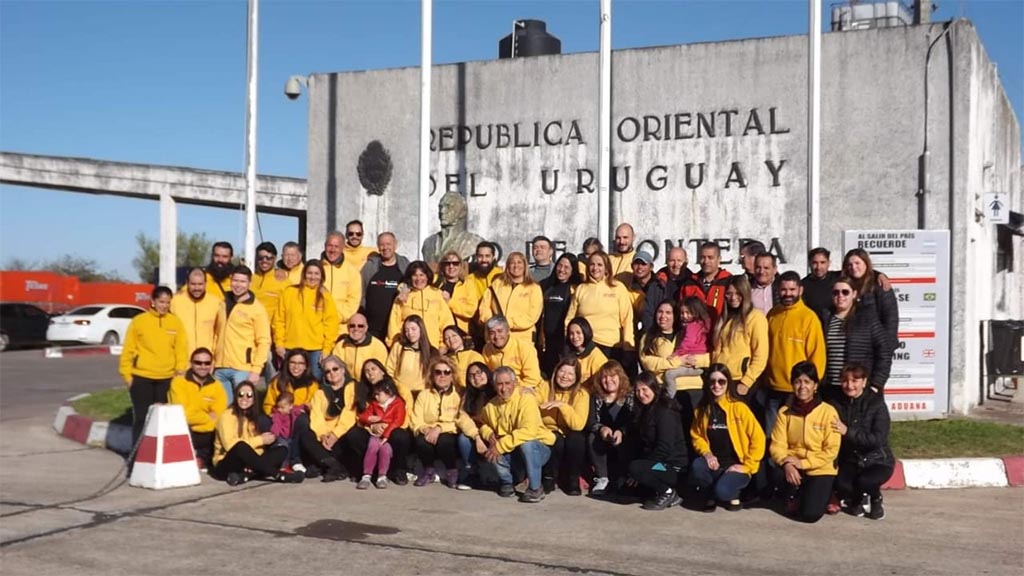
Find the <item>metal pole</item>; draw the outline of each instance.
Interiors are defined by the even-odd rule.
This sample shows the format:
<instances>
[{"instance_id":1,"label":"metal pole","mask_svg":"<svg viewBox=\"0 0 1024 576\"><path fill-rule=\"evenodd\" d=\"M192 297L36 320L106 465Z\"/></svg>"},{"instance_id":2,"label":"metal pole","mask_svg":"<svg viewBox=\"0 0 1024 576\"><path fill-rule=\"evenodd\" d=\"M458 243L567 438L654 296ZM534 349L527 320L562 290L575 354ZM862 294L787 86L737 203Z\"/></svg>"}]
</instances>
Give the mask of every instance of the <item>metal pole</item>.
<instances>
[{"instance_id":1,"label":"metal pole","mask_svg":"<svg viewBox=\"0 0 1024 576\"><path fill-rule=\"evenodd\" d=\"M246 151L245 155L246 175L246 224L244 262L250 266L255 266L256 236L256 152L258 39L258 0L248 0L247 97L246 134Z\"/></svg>"},{"instance_id":2,"label":"metal pole","mask_svg":"<svg viewBox=\"0 0 1024 576\"><path fill-rule=\"evenodd\" d=\"M159 277L157 283L168 287L172 290L176 290L176 268L177 262L176 257L177 249L176 245L177 225L176 203L173 197L168 193L161 193L159 202L160 210Z\"/></svg>"},{"instance_id":3,"label":"metal pole","mask_svg":"<svg viewBox=\"0 0 1024 576\"><path fill-rule=\"evenodd\" d=\"M609 181L611 172L610 157L611 125L611 56L610 52L611 38L611 0L600 0L600 48L599 128L598 195L598 232L596 236L604 241L606 246L611 246L611 228L609 214L611 206Z\"/></svg>"},{"instance_id":4,"label":"metal pole","mask_svg":"<svg viewBox=\"0 0 1024 576\"><path fill-rule=\"evenodd\" d=\"M428 223L430 187L430 148L431 72L432 55L431 51L432 39L432 0L422 0L421 43L421 68L420 87L421 95L420 118L419 193L419 205L417 250L422 259L423 244L428 236Z\"/></svg>"},{"instance_id":5,"label":"metal pole","mask_svg":"<svg viewBox=\"0 0 1024 576\"><path fill-rule=\"evenodd\" d=\"M808 228L807 233L808 251L820 245L820 96L821 92L820 73L821 41L821 0L809 0L808 87L808 133L807 160Z\"/></svg>"}]
</instances>

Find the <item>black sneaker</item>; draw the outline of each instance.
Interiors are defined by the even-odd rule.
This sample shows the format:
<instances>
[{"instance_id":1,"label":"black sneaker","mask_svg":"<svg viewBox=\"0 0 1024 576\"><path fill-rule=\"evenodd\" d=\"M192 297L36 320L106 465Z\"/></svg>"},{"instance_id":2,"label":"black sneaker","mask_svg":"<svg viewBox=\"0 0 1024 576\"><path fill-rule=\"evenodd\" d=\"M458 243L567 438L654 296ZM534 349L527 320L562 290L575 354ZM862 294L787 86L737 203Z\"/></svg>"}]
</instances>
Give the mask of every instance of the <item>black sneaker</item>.
<instances>
[{"instance_id":1,"label":"black sneaker","mask_svg":"<svg viewBox=\"0 0 1024 576\"><path fill-rule=\"evenodd\" d=\"M298 471L290 471L292 472L281 471L274 477L275 481L285 483L302 483L305 478L305 473Z\"/></svg>"},{"instance_id":2,"label":"black sneaker","mask_svg":"<svg viewBox=\"0 0 1024 576\"><path fill-rule=\"evenodd\" d=\"M232 472L227 475L226 482L229 486L236 486L244 483L249 481L249 477L241 473L236 472Z\"/></svg>"},{"instance_id":3,"label":"black sneaker","mask_svg":"<svg viewBox=\"0 0 1024 576\"><path fill-rule=\"evenodd\" d=\"M513 496L515 493L513 485L509 484L501 484L497 490L497 494L501 497L505 498Z\"/></svg>"},{"instance_id":4,"label":"black sneaker","mask_svg":"<svg viewBox=\"0 0 1024 576\"><path fill-rule=\"evenodd\" d=\"M885 511L883 505L883 500L881 496L877 498L871 498L870 503L870 510L867 514L867 518L874 520L880 520L885 518Z\"/></svg>"},{"instance_id":5,"label":"black sneaker","mask_svg":"<svg viewBox=\"0 0 1024 576\"><path fill-rule=\"evenodd\" d=\"M660 511L680 503L681 499L675 490L669 489L655 498L647 501L642 506L644 509L649 510Z\"/></svg>"},{"instance_id":6,"label":"black sneaker","mask_svg":"<svg viewBox=\"0 0 1024 576\"><path fill-rule=\"evenodd\" d=\"M842 500L840 503L844 512L850 515L858 517L863 517L866 511L862 504L862 498L857 496L851 496L850 498ZM870 503L865 494L864 498L868 503L868 510L870 510Z\"/></svg>"},{"instance_id":7,"label":"black sneaker","mask_svg":"<svg viewBox=\"0 0 1024 576\"><path fill-rule=\"evenodd\" d=\"M555 490L556 484L554 477L542 477L542 488L545 494L550 494Z\"/></svg>"},{"instance_id":8,"label":"black sneaker","mask_svg":"<svg viewBox=\"0 0 1024 576\"><path fill-rule=\"evenodd\" d=\"M311 464L306 468L305 477L308 479L312 479L320 477L322 473L321 467Z\"/></svg>"},{"instance_id":9,"label":"black sneaker","mask_svg":"<svg viewBox=\"0 0 1024 576\"><path fill-rule=\"evenodd\" d=\"M389 474L388 477L392 483L398 486L404 486L408 484L408 477L405 471L401 471L393 474Z\"/></svg>"},{"instance_id":10,"label":"black sneaker","mask_svg":"<svg viewBox=\"0 0 1024 576\"><path fill-rule=\"evenodd\" d=\"M705 503L703 509L704 512L711 513L715 512L717 508L717 501L714 499L708 499Z\"/></svg>"},{"instance_id":11,"label":"black sneaker","mask_svg":"<svg viewBox=\"0 0 1024 576\"><path fill-rule=\"evenodd\" d=\"M521 494L519 498L519 502L524 503L537 503L541 501L546 497L546 493L543 487L539 487L537 490L528 489Z\"/></svg>"},{"instance_id":12,"label":"black sneaker","mask_svg":"<svg viewBox=\"0 0 1024 576\"><path fill-rule=\"evenodd\" d=\"M734 512L742 510L742 502L738 499L732 499L724 504L724 508L728 511Z\"/></svg>"}]
</instances>

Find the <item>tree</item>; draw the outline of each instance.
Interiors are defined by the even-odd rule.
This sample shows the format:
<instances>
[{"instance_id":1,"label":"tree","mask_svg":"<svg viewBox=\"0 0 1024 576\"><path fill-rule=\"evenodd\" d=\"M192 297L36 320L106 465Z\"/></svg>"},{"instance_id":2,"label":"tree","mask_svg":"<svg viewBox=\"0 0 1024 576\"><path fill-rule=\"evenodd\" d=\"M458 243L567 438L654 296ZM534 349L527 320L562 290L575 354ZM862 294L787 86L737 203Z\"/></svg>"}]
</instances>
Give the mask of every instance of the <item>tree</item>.
<instances>
[{"instance_id":1,"label":"tree","mask_svg":"<svg viewBox=\"0 0 1024 576\"><path fill-rule=\"evenodd\" d=\"M209 257L212 241L207 238L205 233L199 233L187 234L179 231L177 235L177 244L176 265L189 267L204 265ZM138 252L132 263L140 278L144 282L154 282L156 270L159 266L159 241L140 232L135 237L138 247Z\"/></svg>"},{"instance_id":2,"label":"tree","mask_svg":"<svg viewBox=\"0 0 1024 576\"><path fill-rule=\"evenodd\" d=\"M124 278L114 271L101 272L95 259L69 254L65 254L51 261L45 262L28 261L20 258L10 258L3 267L8 270L40 270L68 276L73 276L84 282L123 282Z\"/></svg>"}]
</instances>

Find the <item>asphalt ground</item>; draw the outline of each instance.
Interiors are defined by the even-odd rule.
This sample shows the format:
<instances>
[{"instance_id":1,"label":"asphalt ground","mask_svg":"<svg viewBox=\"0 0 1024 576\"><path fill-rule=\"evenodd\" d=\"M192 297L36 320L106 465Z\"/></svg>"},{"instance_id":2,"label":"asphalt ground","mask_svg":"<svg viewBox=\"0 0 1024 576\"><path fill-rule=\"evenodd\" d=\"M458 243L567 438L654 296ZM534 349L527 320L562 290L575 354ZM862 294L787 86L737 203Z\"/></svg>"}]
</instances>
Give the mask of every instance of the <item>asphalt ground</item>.
<instances>
[{"instance_id":1,"label":"asphalt ground","mask_svg":"<svg viewBox=\"0 0 1024 576\"><path fill-rule=\"evenodd\" d=\"M36 350L0 354L0 573L5 574L272 574L723 574L791 575L802 574L1024 574L1024 489L975 489L886 492L887 518L877 522L838 514L813 525L800 525L767 508L708 514L680 507L660 512L555 493L537 505L522 504L482 491L458 492L437 485L357 491L352 483L278 485L254 481L234 489L204 476L201 486L155 492L126 486L122 458L109 451L82 446L56 435L51 424L57 407L65 397L118 384L115 356L46 359Z\"/></svg>"}]
</instances>

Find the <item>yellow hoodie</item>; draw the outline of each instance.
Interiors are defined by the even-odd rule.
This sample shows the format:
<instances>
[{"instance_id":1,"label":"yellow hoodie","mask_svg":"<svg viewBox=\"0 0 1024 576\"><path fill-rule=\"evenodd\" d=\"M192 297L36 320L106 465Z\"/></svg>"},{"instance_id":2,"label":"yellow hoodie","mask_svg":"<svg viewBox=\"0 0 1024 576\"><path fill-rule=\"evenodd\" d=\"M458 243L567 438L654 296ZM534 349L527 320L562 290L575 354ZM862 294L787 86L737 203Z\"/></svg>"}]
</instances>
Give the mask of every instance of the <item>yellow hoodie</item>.
<instances>
[{"instance_id":1,"label":"yellow hoodie","mask_svg":"<svg viewBox=\"0 0 1024 576\"><path fill-rule=\"evenodd\" d=\"M534 388L541 383L541 375L537 353L535 347L520 340L510 336L504 348L498 349L490 343L485 345L482 355L486 364L492 371L501 366L509 366L516 374L518 385Z\"/></svg>"},{"instance_id":2,"label":"yellow hoodie","mask_svg":"<svg viewBox=\"0 0 1024 576\"><path fill-rule=\"evenodd\" d=\"M477 283L472 281L462 280L455 284L453 291L448 301L448 305L457 326L468 334L470 330L470 323L474 321L479 307L481 296L477 289Z\"/></svg>"},{"instance_id":3,"label":"yellow hoodie","mask_svg":"<svg viewBox=\"0 0 1024 576\"><path fill-rule=\"evenodd\" d=\"M595 346L585 356L577 355L576 357L580 364L581 380L584 386L589 386L592 377L608 360L603 351Z\"/></svg>"},{"instance_id":4,"label":"yellow hoodie","mask_svg":"<svg viewBox=\"0 0 1024 576\"><path fill-rule=\"evenodd\" d=\"M644 371L648 371L654 374L659 380L663 380L665 371L672 369L682 367L682 357L673 356L676 346L676 339L663 335L655 335L654 351L649 354L645 352L647 344L652 336L646 333L642 339L639 351L639 362ZM693 390L702 388L703 382L701 376L687 376L675 378L676 390ZM699 368L705 368L709 366L710 354L705 354L695 355L695 365Z\"/></svg>"},{"instance_id":5,"label":"yellow hoodie","mask_svg":"<svg viewBox=\"0 0 1024 576\"><path fill-rule=\"evenodd\" d=\"M318 388L313 397L309 416L310 427L318 441L322 441L323 437L328 433L333 433L336 438L340 439L354 426L357 420L357 414L355 406L355 382L350 382L345 385L343 396L345 406L338 417L330 419L327 415L328 400L324 391Z\"/></svg>"},{"instance_id":6,"label":"yellow hoodie","mask_svg":"<svg viewBox=\"0 0 1024 576\"><path fill-rule=\"evenodd\" d=\"M211 375L203 382L194 381L194 375L189 373L184 376L175 377L171 382L168 399L169 403L181 405L184 410L187 423L191 431L199 433L208 433L214 431L219 417L227 408L228 404L226 393L222 384Z\"/></svg>"},{"instance_id":7,"label":"yellow hoodie","mask_svg":"<svg viewBox=\"0 0 1024 576\"><path fill-rule=\"evenodd\" d=\"M616 347L620 346L626 350L633 350L634 326L632 302L627 290L621 283L615 282L613 287L603 281L599 282L588 282L577 286L570 303L566 318L566 328L573 318L582 317L588 321L593 331L595 343L603 346Z\"/></svg>"},{"instance_id":8,"label":"yellow hoodie","mask_svg":"<svg viewBox=\"0 0 1024 576\"><path fill-rule=\"evenodd\" d=\"M750 311L743 329L738 331L729 338L730 330L736 319L731 319L723 327L721 333L715 342L711 357L712 363L721 363L728 367L734 379L738 379L741 384L751 387L756 383L767 365L769 352L768 323L763 313L755 308Z\"/></svg>"},{"instance_id":9,"label":"yellow hoodie","mask_svg":"<svg viewBox=\"0 0 1024 576\"><path fill-rule=\"evenodd\" d=\"M837 475L836 461L838 455L842 436L832 428L832 423L839 420L838 412L829 404L822 402L805 417L792 414L791 407L787 405L780 409L771 437L770 454L773 461L781 467L784 459L792 455L800 460L802 470L811 476Z\"/></svg>"},{"instance_id":10,"label":"yellow hoodie","mask_svg":"<svg viewBox=\"0 0 1024 576\"><path fill-rule=\"evenodd\" d=\"M421 435L429 428L440 427L442 433L452 434L460 432L470 438L474 438L479 434L477 426L469 416L461 411L461 398L457 390L451 388L443 395L433 387L422 392L417 396L410 413L409 424L414 434Z\"/></svg>"},{"instance_id":11,"label":"yellow hoodie","mask_svg":"<svg viewBox=\"0 0 1024 576\"><path fill-rule=\"evenodd\" d=\"M184 328L180 320L173 314L159 315L155 310L151 309L134 317L128 326L119 363L119 372L123 380L130 385L133 375L153 379L171 379L177 372L184 373L188 367L190 354Z\"/></svg>"},{"instance_id":12,"label":"yellow hoodie","mask_svg":"<svg viewBox=\"0 0 1024 576\"><path fill-rule=\"evenodd\" d=\"M816 366L819 376L825 374L826 360L825 342L819 318L799 298L793 306L785 307L781 304L774 307L768 315L769 354L766 372L768 385L774 390L784 392L793 392L790 378L792 367L802 361L809 360Z\"/></svg>"},{"instance_id":13,"label":"yellow hoodie","mask_svg":"<svg viewBox=\"0 0 1024 576\"><path fill-rule=\"evenodd\" d=\"M460 392L466 388L466 374L470 365L476 362L487 363L481 354L474 350L470 349L457 352L454 356L450 354L448 356L454 360L456 364L455 376L454 380Z\"/></svg>"},{"instance_id":14,"label":"yellow hoodie","mask_svg":"<svg viewBox=\"0 0 1024 576\"><path fill-rule=\"evenodd\" d=\"M426 386L426 379L422 373L420 361L422 352L397 342L391 349L385 363L386 372L392 377L399 390L404 390L410 393L422 391Z\"/></svg>"},{"instance_id":15,"label":"yellow hoodie","mask_svg":"<svg viewBox=\"0 0 1024 576\"><path fill-rule=\"evenodd\" d=\"M250 372L261 373L269 356L271 345L270 319L264 306L250 293L249 300L235 304L228 316L226 301L222 301L219 308L217 320L217 328L218 340L215 358L215 366L219 368L228 368Z\"/></svg>"},{"instance_id":16,"label":"yellow hoodie","mask_svg":"<svg viewBox=\"0 0 1024 576\"><path fill-rule=\"evenodd\" d=\"M359 378L362 373L362 368L365 362L370 359L375 359L385 364L388 357L388 350L384 343L375 337L368 335L370 342L363 344L357 344L353 342L346 336L340 337L333 349L332 353L343 360L353 378Z\"/></svg>"},{"instance_id":17,"label":"yellow hoodie","mask_svg":"<svg viewBox=\"0 0 1024 576\"><path fill-rule=\"evenodd\" d=\"M636 250L632 250L624 254L614 253L609 253L612 270L607 272L626 287L631 283L633 273L632 268L632 263L636 254Z\"/></svg>"},{"instance_id":18,"label":"yellow hoodie","mask_svg":"<svg viewBox=\"0 0 1024 576\"><path fill-rule=\"evenodd\" d=\"M591 406L590 395L582 386L574 393L557 388L553 395L551 389L553 385L547 381L542 381L535 392L538 404L542 406L549 401L561 402L562 406L547 408L541 408L542 421L546 428L554 432L560 432L563 436L572 431L583 431L588 421Z\"/></svg>"},{"instance_id":19,"label":"yellow hoodie","mask_svg":"<svg viewBox=\"0 0 1024 576\"><path fill-rule=\"evenodd\" d=\"M294 398L293 406L307 405L311 407L313 398L320 386L315 380L309 385L296 388L290 385L285 386L285 391L292 393ZM275 376L267 386L266 392L263 403L263 412L269 416L272 412L280 395L278 388L278 380L279 376Z\"/></svg>"},{"instance_id":20,"label":"yellow hoodie","mask_svg":"<svg viewBox=\"0 0 1024 576\"><path fill-rule=\"evenodd\" d=\"M221 414L217 421L215 429L216 431L212 461L214 465L218 464L234 446L237 442L243 442L249 445L258 454L262 454L264 449L263 441L255 423L250 421L243 427L242 434L238 435L238 419L230 409L226 409Z\"/></svg>"},{"instance_id":21,"label":"yellow hoodie","mask_svg":"<svg viewBox=\"0 0 1024 576\"><path fill-rule=\"evenodd\" d=\"M276 346L288 349L300 348L306 350L321 351L324 356L330 353L338 336L338 318L333 300L328 292L322 294L320 307L316 305L317 293L312 289L304 285L288 287L281 296L278 310L274 317L273 334Z\"/></svg>"},{"instance_id":22,"label":"yellow hoodie","mask_svg":"<svg viewBox=\"0 0 1024 576\"><path fill-rule=\"evenodd\" d=\"M439 349L442 347L442 328L456 324L451 311L440 290L432 286L427 286L420 290L410 290L404 304L397 296L392 306L388 326L388 344L394 344L402 329L402 325L405 319L412 315L419 315L423 320L428 338L432 346Z\"/></svg>"},{"instance_id":23,"label":"yellow hoodie","mask_svg":"<svg viewBox=\"0 0 1024 576\"><path fill-rule=\"evenodd\" d=\"M487 289L497 276L503 273L503 269L495 264L486 276L481 276L475 273L471 273L467 275L466 280L468 282L473 282L476 288L476 292L482 296Z\"/></svg>"},{"instance_id":24,"label":"yellow hoodie","mask_svg":"<svg viewBox=\"0 0 1024 576\"><path fill-rule=\"evenodd\" d=\"M765 434L750 409L745 403L731 400L726 394L718 399L718 406L725 412L729 437L740 464L744 467L746 474L753 475L758 471L765 447ZM710 442L707 430L709 417L708 413L696 410L690 432L696 454L702 457L711 451Z\"/></svg>"},{"instance_id":25,"label":"yellow hoodie","mask_svg":"<svg viewBox=\"0 0 1024 576\"><path fill-rule=\"evenodd\" d=\"M216 281L209 272L206 272L206 293L218 299L223 299L226 293L230 292L230 274L220 282Z\"/></svg>"},{"instance_id":26,"label":"yellow hoodie","mask_svg":"<svg viewBox=\"0 0 1024 576\"><path fill-rule=\"evenodd\" d=\"M203 298L195 302L184 288L172 297L170 312L179 318L185 330L189 356L197 348L204 347L212 351L216 349L217 340L216 325L218 312L223 300L223 296L220 292L220 288L215 288L216 295L208 289Z\"/></svg>"},{"instance_id":27,"label":"yellow hoodie","mask_svg":"<svg viewBox=\"0 0 1024 576\"><path fill-rule=\"evenodd\" d=\"M482 325L493 316L502 314L510 324L511 336L532 344L534 334L543 309L543 295L539 283L524 284L512 284L505 281L505 276L498 276L483 293L479 307L479 321Z\"/></svg>"},{"instance_id":28,"label":"yellow hoodie","mask_svg":"<svg viewBox=\"0 0 1024 576\"><path fill-rule=\"evenodd\" d=\"M293 284L289 279L286 271L275 268L266 273L254 273L252 279L250 288L267 311L268 315L272 316L278 308L279 299L282 293L288 286Z\"/></svg>"},{"instance_id":29,"label":"yellow hoodie","mask_svg":"<svg viewBox=\"0 0 1024 576\"><path fill-rule=\"evenodd\" d=\"M526 442L536 440L551 447L555 441L554 435L543 423L535 394L523 392L517 387L506 401L497 396L483 408L480 418L482 423L479 434L485 439L496 436L498 453L507 454Z\"/></svg>"},{"instance_id":30,"label":"yellow hoodie","mask_svg":"<svg viewBox=\"0 0 1024 576\"><path fill-rule=\"evenodd\" d=\"M360 273L361 265L356 265L344 259L339 267L324 260L323 264L325 273L323 284L329 292L334 302L339 324L337 333L343 335L347 333L347 324L349 320L358 310L362 295L362 282Z\"/></svg>"},{"instance_id":31,"label":"yellow hoodie","mask_svg":"<svg viewBox=\"0 0 1024 576\"><path fill-rule=\"evenodd\" d=\"M345 261L351 264L360 272L369 256L377 251L374 248L361 245L357 247L352 247L346 243L343 248L343 250Z\"/></svg>"}]
</instances>

